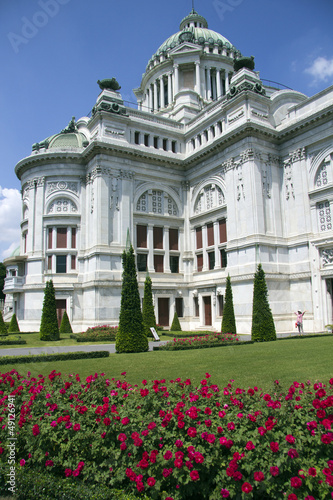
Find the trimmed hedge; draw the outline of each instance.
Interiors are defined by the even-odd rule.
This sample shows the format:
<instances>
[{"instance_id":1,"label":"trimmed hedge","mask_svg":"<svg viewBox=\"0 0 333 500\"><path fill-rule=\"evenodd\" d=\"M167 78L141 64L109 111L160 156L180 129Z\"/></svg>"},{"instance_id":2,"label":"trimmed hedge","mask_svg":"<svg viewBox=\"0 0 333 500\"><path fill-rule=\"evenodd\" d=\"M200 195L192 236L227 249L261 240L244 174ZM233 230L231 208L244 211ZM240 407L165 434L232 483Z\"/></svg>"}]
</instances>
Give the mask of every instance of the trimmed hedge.
<instances>
[{"instance_id":1,"label":"trimmed hedge","mask_svg":"<svg viewBox=\"0 0 333 500\"><path fill-rule=\"evenodd\" d=\"M199 337L211 334L213 332L211 331L204 331L198 332L184 331L178 332L168 331L163 333L165 335L171 336L175 338L180 338L197 337L195 336Z\"/></svg>"},{"instance_id":2,"label":"trimmed hedge","mask_svg":"<svg viewBox=\"0 0 333 500\"><path fill-rule=\"evenodd\" d=\"M133 500L138 497L119 490L113 490L103 485L93 484L83 484L82 482L71 479L58 478L51 475L39 473L33 470L20 468L16 469L16 485L15 498L18 500L74 500L82 499L91 500ZM0 491L1 498L11 493L8 490L1 486ZM0 473L1 484L5 482L5 478L2 478ZM142 496L141 499L149 500L148 496Z\"/></svg>"},{"instance_id":3,"label":"trimmed hedge","mask_svg":"<svg viewBox=\"0 0 333 500\"><path fill-rule=\"evenodd\" d=\"M181 350L198 349L202 349L214 347L235 346L247 344L252 344L256 342L252 341L239 341L237 342L231 342L219 343L203 345L192 345L182 346L181 344L166 348L163 345L159 346L153 346L153 350L166 350L170 351Z\"/></svg>"},{"instance_id":4,"label":"trimmed hedge","mask_svg":"<svg viewBox=\"0 0 333 500\"><path fill-rule=\"evenodd\" d=\"M89 352L77 351L79 352L59 353L51 354L33 355L11 356L4 356L0 358L0 365L15 363L15 364L22 363L40 362L51 361L72 360L90 358L98 358L109 357L110 354L109 351L93 351Z\"/></svg>"},{"instance_id":5,"label":"trimmed hedge","mask_svg":"<svg viewBox=\"0 0 333 500\"><path fill-rule=\"evenodd\" d=\"M27 342L24 340L1 340L1 336L0 339L0 345L26 345Z\"/></svg>"}]
</instances>

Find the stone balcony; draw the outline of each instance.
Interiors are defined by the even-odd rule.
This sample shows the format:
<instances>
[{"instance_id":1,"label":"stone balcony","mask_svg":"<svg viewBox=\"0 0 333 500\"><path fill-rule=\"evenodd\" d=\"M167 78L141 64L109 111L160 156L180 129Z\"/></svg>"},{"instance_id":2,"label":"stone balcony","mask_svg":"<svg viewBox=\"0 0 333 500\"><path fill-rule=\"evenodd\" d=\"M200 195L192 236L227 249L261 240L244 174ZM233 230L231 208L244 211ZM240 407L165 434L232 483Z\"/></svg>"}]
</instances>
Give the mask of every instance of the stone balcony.
<instances>
[{"instance_id":1,"label":"stone balcony","mask_svg":"<svg viewBox=\"0 0 333 500\"><path fill-rule=\"evenodd\" d=\"M5 282L3 291L5 294L18 292L23 290L23 287L25 283L25 277L23 276L10 276L5 278Z\"/></svg>"}]
</instances>

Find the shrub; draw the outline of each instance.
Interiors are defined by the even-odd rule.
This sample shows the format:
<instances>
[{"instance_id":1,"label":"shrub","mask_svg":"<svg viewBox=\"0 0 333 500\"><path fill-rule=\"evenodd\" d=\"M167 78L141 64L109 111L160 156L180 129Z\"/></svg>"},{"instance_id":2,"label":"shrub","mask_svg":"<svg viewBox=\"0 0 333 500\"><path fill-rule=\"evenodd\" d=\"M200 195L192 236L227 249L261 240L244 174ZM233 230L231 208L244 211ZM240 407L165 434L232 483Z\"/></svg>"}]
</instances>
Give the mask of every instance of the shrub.
<instances>
[{"instance_id":1,"label":"shrub","mask_svg":"<svg viewBox=\"0 0 333 500\"><path fill-rule=\"evenodd\" d=\"M44 297L42 313L40 328L40 340L46 340L50 341L59 340L60 336L59 335L58 319L57 316L56 307L55 292L52 280L46 282L46 287L44 291Z\"/></svg>"},{"instance_id":2,"label":"shrub","mask_svg":"<svg viewBox=\"0 0 333 500\"><path fill-rule=\"evenodd\" d=\"M205 335L182 338L177 337L172 341L170 341L166 344L158 346L158 349L154 350L181 350L194 349L214 347L218 347L223 345L248 344L250 341L239 342L239 338L234 334L224 334L216 332L210 332L209 334Z\"/></svg>"},{"instance_id":3,"label":"shrub","mask_svg":"<svg viewBox=\"0 0 333 500\"><path fill-rule=\"evenodd\" d=\"M0 336L7 336L8 334L6 325L3 319L3 316L0 310Z\"/></svg>"},{"instance_id":4,"label":"shrub","mask_svg":"<svg viewBox=\"0 0 333 500\"><path fill-rule=\"evenodd\" d=\"M0 357L0 365L4 365L14 363L28 363L56 361L84 359L109 357L110 354L109 351L92 351L82 352L78 351L76 352L62 353L48 354L32 355L12 356L4 356Z\"/></svg>"},{"instance_id":5,"label":"shrub","mask_svg":"<svg viewBox=\"0 0 333 500\"><path fill-rule=\"evenodd\" d=\"M20 332L19 326L17 321L16 314L14 313L11 319L8 329L8 333L15 333Z\"/></svg>"},{"instance_id":6,"label":"shrub","mask_svg":"<svg viewBox=\"0 0 333 500\"><path fill-rule=\"evenodd\" d=\"M68 316L66 311L64 311L64 312L60 326L59 331L59 333L73 333L73 332Z\"/></svg>"},{"instance_id":7,"label":"shrub","mask_svg":"<svg viewBox=\"0 0 333 500\"><path fill-rule=\"evenodd\" d=\"M131 245L128 251L124 251L122 256L123 266L122 288L121 297L121 305L119 321L119 326L116 338L116 351L120 353L125 352L141 352L148 351L148 340L144 328L142 314L140 304L140 299L138 287L134 253L133 247Z\"/></svg>"},{"instance_id":8,"label":"shrub","mask_svg":"<svg viewBox=\"0 0 333 500\"><path fill-rule=\"evenodd\" d=\"M182 330L181 327L178 316L176 311L175 311L171 327L170 328L171 333L173 331L174 331L178 332Z\"/></svg>"},{"instance_id":9,"label":"shrub","mask_svg":"<svg viewBox=\"0 0 333 500\"><path fill-rule=\"evenodd\" d=\"M233 301L233 297L230 277L228 273L226 281L225 301L224 303L223 314L222 325L221 329L222 333L229 333L236 334L236 326L234 310Z\"/></svg>"},{"instance_id":10,"label":"shrub","mask_svg":"<svg viewBox=\"0 0 333 500\"><path fill-rule=\"evenodd\" d=\"M99 326L88 328L86 332L76 334L72 334L70 338L76 338L77 342L104 341L116 341L116 335L118 330L118 326L102 325L104 326Z\"/></svg>"},{"instance_id":11,"label":"shrub","mask_svg":"<svg viewBox=\"0 0 333 500\"><path fill-rule=\"evenodd\" d=\"M152 332L151 334L150 328L156 328L156 321L153 303L152 292L152 280L148 275L145 280L144 291L143 304L142 313L144 326L147 337L152 337Z\"/></svg>"},{"instance_id":12,"label":"shrub","mask_svg":"<svg viewBox=\"0 0 333 500\"><path fill-rule=\"evenodd\" d=\"M276 333L275 326L271 310L268 301L268 292L265 278L265 274L260 263L254 277L253 304L252 321L251 338L255 341L263 341L276 340Z\"/></svg>"}]
</instances>

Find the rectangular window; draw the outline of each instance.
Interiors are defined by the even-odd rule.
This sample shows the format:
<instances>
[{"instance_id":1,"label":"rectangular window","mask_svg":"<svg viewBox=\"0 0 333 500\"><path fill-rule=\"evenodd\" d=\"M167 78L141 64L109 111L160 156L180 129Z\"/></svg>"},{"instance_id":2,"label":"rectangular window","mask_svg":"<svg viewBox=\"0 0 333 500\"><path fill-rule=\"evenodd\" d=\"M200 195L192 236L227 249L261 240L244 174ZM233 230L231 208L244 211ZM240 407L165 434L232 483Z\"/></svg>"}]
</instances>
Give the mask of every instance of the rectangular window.
<instances>
[{"instance_id":1,"label":"rectangular window","mask_svg":"<svg viewBox=\"0 0 333 500\"><path fill-rule=\"evenodd\" d=\"M134 139L135 144L139 145L140 143L140 132L136 131L135 130Z\"/></svg>"},{"instance_id":2,"label":"rectangular window","mask_svg":"<svg viewBox=\"0 0 333 500\"><path fill-rule=\"evenodd\" d=\"M161 227L155 227L154 225L153 230L153 248L156 249L163 249L163 228Z\"/></svg>"},{"instance_id":3,"label":"rectangular window","mask_svg":"<svg viewBox=\"0 0 333 500\"><path fill-rule=\"evenodd\" d=\"M167 151L167 139L163 139L163 150L166 151Z\"/></svg>"},{"instance_id":4,"label":"rectangular window","mask_svg":"<svg viewBox=\"0 0 333 500\"><path fill-rule=\"evenodd\" d=\"M198 228L196 228L196 247L197 249L201 249L202 247L202 228L200 227Z\"/></svg>"},{"instance_id":5,"label":"rectangular window","mask_svg":"<svg viewBox=\"0 0 333 500\"><path fill-rule=\"evenodd\" d=\"M47 270L52 271L52 257L50 254L47 259Z\"/></svg>"},{"instance_id":6,"label":"rectangular window","mask_svg":"<svg viewBox=\"0 0 333 500\"><path fill-rule=\"evenodd\" d=\"M149 147L149 134L145 134L144 137L144 145L147 147Z\"/></svg>"},{"instance_id":7,"label":"rectangular window","mask_svg":"<svg viewBox=\"0 0 333 500\"><path fill-rule=\"evenodd\" d=\"M214 269L215 265L215 252L213 251L214 252L209 252L208 255L209 268L210 270Z\"/></svg>"},{"instance_id":8,"label":"rectangular window","mask_svg":"<svg viewBox=\"0 0 333 500\"><path fill-rule=\"evenodd\" d=\"M183 298L181 297L177 297L175 300L175 307L177 314L179 318L183 317Z\"/></svg>"},{"instance_id":9,"label":"rectangular window","mask_svg":"<svg viewBox=\"0 0 333 500\"><path fill-rule=\"evenodd\" d=\"M137 254L137 266L138 272L146 272L147 270L147 254Z\"/></svg>"},{"instance_id":10,"label":"rectangular window","mask_svg":"<svg viewBox=\"0 0 333 500\"><path fill-rule=\"evenodd\" d=\"M177 251L178 249L178 229L171 229L173 228L169 229L169 249Z\"/></svg>"},{"instance_id":11,"label":"rectangular window","mask_svg":"<svg viewBox=\"0 0 333 500\"><path fill-rule=\"evenodd\" d=\"M219 310L218 315L221 316L223 315L224 299L223 295L219 295L217 296L218 298L218 308L219 306L218 312Z\"/></svg>"},{"instance_id":12,"label":"rectangular window","mask_svg":"<svg viewBox=\"0 0 333 500\"><path fill-rule=\"evenodd\" d=\"M172 141L172 152L175 153L177 152L176 147L176 141Z\"/></svg>"},{"instance_id":13,"label":"rectangular window","mask_svg":"<svg viewBox=\"0 0 333 500\"><path fill-rule=\"evenodd\" d=\"M154 255L154 268L155 272L158 272L163 273L164 271L163 262L164 256L162 255Z\"/></svg>"},{"instance_id":14,"label":"rectangular window","mask_svg":"<svg viewBox=\"0 0 333 500\"><path fill-rule=\"evenodd\" d=\"M52 228L49 228L48 231L48 249L52 249L52 235L53 233Z\"/></svg>"},{"instance_id":15,"label":"rectangular window","mask_svg":"<svg viewBox=\"0 0 333 500\"><path fill-rule=\"evenodd\" d=\"M221 249L220 253L221 255L221 268L226 268L227 266L227 254L225 249Z\"/></svg>"},{"instance_id":16,"label":"rectangular window","mask_svg":"<svg viewBox=\"0 0 333 500\"><path fill-rule=\"evenodd\" d=\"M219 229L220 243L228 242L227 241L227 237L226 224L226 219L223 219L219 221Z\"/></svg>"},{"instance_id":17,"label":"rectangular window","mask_svg":"<svg viewBox=\"0 0 333 500\"><path fill-rule=\"evenodd\" d=\"M71 255L71 270L75 270L76 268L76 257L75 255Z\"/></svg>"},{"instance_id":18,"label":"rectangular window","mask_svg":"<svg viewBox=\"0 0 333 500\"><path fill-rule=\"evenodd\" d=\"M71 233L71 248L76 248L76 228L72 228Z\"/></svg>"},{"instance_id":19,"label":"rectangular window","mask_svg":"<svg viewBox=\"0 0 333 500\"><path fill-rule=\"evenodd\" d=\"M194 297L194 315L195 317L199 317L199 302L198 297Z\"/></svg>"},{"instance_id":20,"label":"rectangular window","mask_svg":"<svg viewBox=\"0 0 333 500\"><path fill-rule=\"evenodd\" d=\"M197 271L200 272L202 271L203 267L203 254L198 254L197 257Z\"/></svg>"},{"instance_id":21,"label":"rectangular window","mask_svg":"<svg viewBox=\"0 0 333 500\"><path fill-rule=\"evenodd\" d=\"M159 143L158 145L159 141L159 138L156 136L154 136L154 148L157 149L159 148Z\"/></svg>"},{"instance_id":22,"label":"rectangular window","mask_svg":"<svg viewBox=\"0 0 333 500\"><path fill-rule=\"evenodd\" d=\"M65 255L57 255L56 258L56 273L66 273L67 270L66 265L67 256Z\"/></svg>"},{"instance_id":23,"label":"rectangular window","mask_svg":"<svg viewBox=\"0 0 333 500\"><path fill-rule=\"evenodd\" d=\"M213 223L209 223L211 224L207 224L207 242L208 246L213 246L214 244L214 230Z\"/></svg>"},{"instance_id":24,"label":"rectangular window","mask_svg":"<svg viewBox=\"0 0 333 500\"><path fill-rule=\"evenodd\" d=\"M170 267L171 273L179 273L179 257L177 256L170 256Z\"/></svg>"},{"instance_id":25,"label":"rectangular window","mask_svg":"<svg viewBox=\"0 0 333 500\"><path fill-rule=\"evenodd\" d=\"M57 228L57 236L56 247L59 248L67 248L67 228Z\"/></svg>"},{"instance_id":26,"label":"rectangular window","mask_svg":"<svg viewBox=\"0 0 333 500\"><path fill-rule=\"evenodd\" d=\"M142 248L147 248L147 226L139 225L137 225L137 247Z\"/></svg>"}]
</instances>

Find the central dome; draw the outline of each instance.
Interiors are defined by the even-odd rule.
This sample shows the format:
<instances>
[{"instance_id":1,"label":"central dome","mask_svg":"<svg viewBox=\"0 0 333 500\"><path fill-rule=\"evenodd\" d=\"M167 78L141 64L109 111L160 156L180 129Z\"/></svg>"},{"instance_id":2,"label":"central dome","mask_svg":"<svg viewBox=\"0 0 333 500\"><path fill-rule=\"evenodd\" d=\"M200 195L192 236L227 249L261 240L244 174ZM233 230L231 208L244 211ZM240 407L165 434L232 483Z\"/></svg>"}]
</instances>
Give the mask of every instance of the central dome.
<instances>
[{"instance_id":1,"label":"central dome","mask_svg":"<svg viewBox=\"0 0 333 500\"><path fill-rule=\"evenodd\" d=\"M186 41L203 46L207 44L213 46L217 45L221 49L226 49L227 52L231 51L235 56L239 57L242 54L232 45L230 41L220 34L208 28L208 24L207 20L193 9L190 14L183 19L180 24L180 31L170 36L158 49L153 55L148 64L158 56L166 53Z\"/></svg>"}]
</instances>

